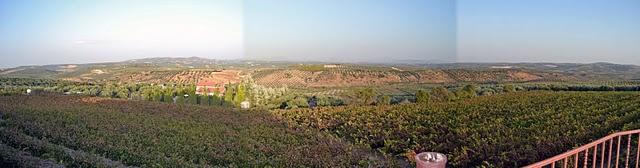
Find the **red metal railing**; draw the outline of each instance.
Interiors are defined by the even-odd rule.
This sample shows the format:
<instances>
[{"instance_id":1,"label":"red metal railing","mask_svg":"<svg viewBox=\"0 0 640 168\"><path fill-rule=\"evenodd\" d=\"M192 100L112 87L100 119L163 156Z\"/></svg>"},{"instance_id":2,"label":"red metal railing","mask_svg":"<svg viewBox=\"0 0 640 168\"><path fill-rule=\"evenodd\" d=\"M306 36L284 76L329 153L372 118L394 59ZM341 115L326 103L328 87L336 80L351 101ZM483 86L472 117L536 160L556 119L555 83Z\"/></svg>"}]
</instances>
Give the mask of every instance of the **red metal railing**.
<instances>
[{"instance_id":1,"label":"red metal railing","mask_svg":"<svg viewBox=\"0 0 640 168\"><path fill-rule=\"evenodd\" d=\"M631 165L633 165L638 168L638 165L640 153L640 130L632 130L612 134L577 148L533 164L524 167L527 168L554 168L559 167L566 168L570 166L576 168L582 167L585 168L608 168L613 167L617 168L623 166L627 168Z\"/></svg>"}]
</instances>

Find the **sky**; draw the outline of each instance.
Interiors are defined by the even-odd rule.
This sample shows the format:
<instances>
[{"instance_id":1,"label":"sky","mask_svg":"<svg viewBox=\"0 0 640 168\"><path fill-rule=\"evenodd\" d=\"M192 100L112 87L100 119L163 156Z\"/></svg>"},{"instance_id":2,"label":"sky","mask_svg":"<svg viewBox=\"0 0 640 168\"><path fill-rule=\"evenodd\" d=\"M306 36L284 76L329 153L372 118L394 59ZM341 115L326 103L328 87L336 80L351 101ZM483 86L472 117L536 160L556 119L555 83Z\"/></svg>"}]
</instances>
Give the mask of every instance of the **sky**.
<instances>
[{"instance_id":1,"label":"sky","mask_svg":"<svg viewBox=\"0 0 640 168\"><path fill-rule=\"evenodd\" d=\"M445 62L455 61L455 1L447 0L247 0L245 4L245 44L247 57L252 59L302 61L307 60L349 62L373 62L378 63L421 60Z\"/></svg>"},{"instance_id":2,"label":"sky","mask_svg":"<svg viewBox=\"0 0 640 168\"><path fill-rule=\"evenodd\" d=\"M458 61L463 62L575 62L582 63L605 62L640 65L640 0L458 0L457 15Z\"/></svg>"},{"instance_id":3,"label":"sky","mask_svg":"<svg viewBox=\"0 0 640 168\"><path fill-rule=\"evenodd\" d=\"M393 62L575 62L583 63L606 62L640 65L640 0L213 0L32 0L1 0L0 5L0 68L24 65L104 62L153 57L199 57L215 59L250 59L286 61L368 62L380 63Z\"/></svg>"},{"instance_id":4,"label":"sky","mask_svg":"<svg viewBox=\"0 0 640 168\"><path fill-rule=\"evenodd\" d=\"M183 0L177 1L161 0L0 0L0 7L0 67L10 67L20 65L97 62L114 61L122 61L135 58L158 57L188 57L195 56L220 59L234 59L243 57L243 6L242 1L234 0Z\"/></svg>"}]
</instances>

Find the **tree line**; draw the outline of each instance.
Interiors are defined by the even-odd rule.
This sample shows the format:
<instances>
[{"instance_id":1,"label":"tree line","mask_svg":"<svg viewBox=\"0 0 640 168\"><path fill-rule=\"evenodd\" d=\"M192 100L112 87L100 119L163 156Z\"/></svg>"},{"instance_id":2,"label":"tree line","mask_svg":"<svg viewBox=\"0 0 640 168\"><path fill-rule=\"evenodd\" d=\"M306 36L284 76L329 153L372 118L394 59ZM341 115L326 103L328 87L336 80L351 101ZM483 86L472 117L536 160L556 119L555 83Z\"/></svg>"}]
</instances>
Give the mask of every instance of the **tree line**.
<instances>
[{"instance_id":1,"label":"tree line","mask_svg":"<svg viewBox=\"0 0 640 168\"><path fill-rule=\"evenodd\" d=\"M446 85L419 89L411 94L399 96L389 95L379 92L373 87L364 87L353 89L351 94L346 97L326 95L305 95L290 91L285 87L277 88L258 85L250 78L245 78L240 83L224 85L226 92L219 96L219 92L212 95L196 95L196 86L192 84L166 83L162 84L140 83L96 83L65 81L49 79L5 78L0 78L0 95L23 94L29 89L35 92L75 94L135 100L142 100L175 103L180 104L193 104L213 106L237 106L244 101L249 101L252 107L268 109L281 109L304 108L315 106L340 106L349 104L370 105L383 105L413 103L441 102L461 100L478 96L483 96L520 91L546 90L553 91L640 91L640 83L574 84L536 83L512 84L492 84L478 85L474 84L458 85Z\"/></svg>"},{"instance_id":2,"label":"tree line","mask_svg":"<svg viewBox=\"0 0 640 168\"><path fill-rule=\"evenodd\" d=\"M84 95L135 100L141 100L167 102L185 104L192 104L216 106L235 106L246 99L246 90L243 84L229 84L225 86L226 92L221 96L216 96L219 94L209 95L199 95L195 94L197 88L192 84L175 84L171 83L167 84L131 83L91 83L51 80L45 79L4 78L0 78L0 94L4 95L21 94L26 94L28 89L33 94L51 93Z\"/></svg>"}]
</instances>

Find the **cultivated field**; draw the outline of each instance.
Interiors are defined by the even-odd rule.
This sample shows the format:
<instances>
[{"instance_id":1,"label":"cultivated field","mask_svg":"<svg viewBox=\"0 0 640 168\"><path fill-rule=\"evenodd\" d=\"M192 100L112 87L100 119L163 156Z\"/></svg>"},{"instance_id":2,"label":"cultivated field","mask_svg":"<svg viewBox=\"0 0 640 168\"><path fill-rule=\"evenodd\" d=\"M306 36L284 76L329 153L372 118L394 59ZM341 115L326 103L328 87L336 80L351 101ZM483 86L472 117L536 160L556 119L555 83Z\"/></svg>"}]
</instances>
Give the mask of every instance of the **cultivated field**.
<instances>
[{"instance_id":1,"label":"cultivated field","mask_svg":"<svg viewBox=\"0 0 640 168\"><path fill-rule=\"evenodd\" d=\"M577 145L584 144L616 130L639 128L640 119L640 94L633 92L558 92L532 91L480 97L452 102L382 106L353 106L315 109L280 110L273 112L295 123L327 131L358 144L364 144L388 154L405 156L410 160L415 153L433 151L448 154L449 164L454 167L472 167L479 166L502 167L520 167L563 152Z\"/></svg>"},{"instance_id":2,"label":"cultivated field","mask_svg":"<svg viewBox=\"0 0 640 168\"><path fill-rule=\"evenodd\" d=\"M525 70L493 70L489 69L479 70L451 69L436 69L405 71L400 71L389 68L381 71L377 66L376 69L367 68L359 69L342 68L330 69L316 69L312 70L284 69L266 70L255 73L253 77L258 84L277 87L287 86L292 87L342 87L365 86L379 86L402 83L414 84L425 83L436 84L464 82L486 83L505 82L523 82L546 81L567 81L576 79L557 73L536 72Z\"/></svg>"},{"instance_id":3,"label":"cultivated field","mask_svg":"<svg viewBox=\"0 0 640 168\"><path fill-rule=\"evenodd\" d=\"M351 144L324 133L283 122L262 111L243 111L230 109L168 104L140 101L115 100L92 97L39 95L40 96L0 96L0 165L12 167L66 166L73 167L115 167L130 166L153 167L206 167L219 166L242 167L345 167L360 166L386 167L393 166L390 161L361 146Z\"/></svg>"},{"instance_id":4,"label":"cultivated field","mask_svg":"<svg viewBox=\"0 0 640 168\"><path fill-rule=\"evenodd\" d=\"M321 63L312 64L235 61L220 61L197 58L152 58L113 63L27 66L8 69L0 71L0 167L122 167L126 166L159 167L412 167L414 154L427 151L441 152L448 155L448 167L519 167L550 157L615 131L640 128L640 84L636 79L640 66L599 63L591 64L558 64L536 63L510 64L453 64L397 65L339 64L331 66ZM228 82L222 95L205 96L195 94L195 83L204 80ZM240 110L244 101L250 103L249 110Z\"/></svg>"}]
</instances>

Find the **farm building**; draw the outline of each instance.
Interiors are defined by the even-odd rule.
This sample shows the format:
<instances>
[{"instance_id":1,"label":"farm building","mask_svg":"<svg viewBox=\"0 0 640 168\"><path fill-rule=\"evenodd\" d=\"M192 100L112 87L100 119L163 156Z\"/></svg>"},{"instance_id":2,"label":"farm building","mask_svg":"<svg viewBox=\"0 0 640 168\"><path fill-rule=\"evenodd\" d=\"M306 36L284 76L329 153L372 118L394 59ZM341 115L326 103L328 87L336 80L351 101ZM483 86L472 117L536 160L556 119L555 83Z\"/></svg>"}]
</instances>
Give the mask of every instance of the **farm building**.
<instances>
[{"instance_id":1,"label":"farm building","mask_svg":"<svg viewBox=\"0 0 640 168\"><path fill-rule=\"evenodd\" d=\"M195 94L202 95L214 95L221 96L225 91L225 84L224 82L206 81L201 81L196 84L196 90Z\"/></svg>"},{"instance_id":2,"label":"farm building","mask_svg":"<svg viewBox=\"0 0 640 168\"><path fill-rule=\"evenodd\" d=\"M327 68L342 68L343 66L339 64L326 64L322 67Z\"/></svg>"},{"instance_id":3,"label":"farm building","mask_svg":"<svg viewBox=\"0 0 640 168\"><path fill-rule=\"evenodd\" d=\"M244 101L240 103L240 107L243 109L249 109L250 107L250 102L248 101Z\"/></svg>"}]
</instances>

